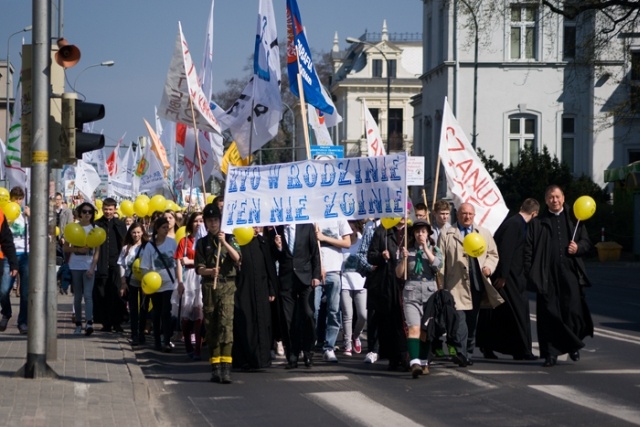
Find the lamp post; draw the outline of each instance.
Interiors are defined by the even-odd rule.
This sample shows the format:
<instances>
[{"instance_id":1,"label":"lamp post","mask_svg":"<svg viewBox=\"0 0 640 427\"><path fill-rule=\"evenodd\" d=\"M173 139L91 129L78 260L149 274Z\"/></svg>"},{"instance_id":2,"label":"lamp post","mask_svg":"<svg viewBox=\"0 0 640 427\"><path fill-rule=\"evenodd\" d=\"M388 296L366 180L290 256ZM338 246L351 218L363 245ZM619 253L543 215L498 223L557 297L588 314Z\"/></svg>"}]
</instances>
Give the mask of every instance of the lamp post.
<instances>
[{"instance_id":1,"label":"lamp post","mask_svg":"<svg viewBox=\"0 0 640 427\"><path fill-rule=\"evenodd\" d=\"M386 87L387 103L387 146L386 148L388 154L390 145L390 135L391 131L390 116L390 103L391 83L390 62L386 55L379 47L372 43L367 41L352 37L347 37L345 42L352 44L357 43L364 44L370 46L378 51L382 55L386 63L387 75Z\"/></svg>"},{"instance_id":2,"label":"lamp post","mask_svg":"<svg viewBox=\"0 0 640 427\"><path fill-rule=\"evenodd\" d=\"M10 53L10 41L12 37L23 32L27 32L32 30L32 26L30 25L25 27L19 31L12 33L9 37L7 41L7 49L6 72L6 94L5 131L5 144L8 144L9 135L10 117L10 98L9 94L10 88Z\"/></svg>"},{"instance_id":3,"label":"lamp post","mask_svg":"<svg viewBox=\"0 0 640 427\"><path fill-rule=\"evenodd\" d=\"M476 148L477 130L476 123L477 125L477 95L478 67L478 53L479 37L478 33L479 31L477 18L475 12L466 0L460 0L468 9L472 17L474 24L475 31L474 48L474 80L473 84L474 89L473 96L473 108L472 141L472 145L474 149Z\"/></svg>"},{"instance_id":4,"label":"lamp post","mask_svg":"<svg viewBox=\"0 0 640 427\"><path fill-rule=\"evenodd\" d=\"M286 107L289 112L291 112L292 118L292 161L295 161L296 139L296 133L295 114L294 112L289 105L283 102L282 105ZM282 119L284 120L284 114L287 112L285 111L284 110Z\"/></svg>"},{"instance_id":5,"label":"lamp post","mask_svg":"<svg viewBox=\"0 0 640 427\"><path fill-rule=\"evenodd\" d=\"M76 92L76 83L81 75L87 70L91 68L98 67L110 67L114 65L116 63L112 60L107 60L109 61L104 61L100 63L91 65L87 67L80 71L74 80L72 87L73 92Z\"/></svg>"}]
</instances>

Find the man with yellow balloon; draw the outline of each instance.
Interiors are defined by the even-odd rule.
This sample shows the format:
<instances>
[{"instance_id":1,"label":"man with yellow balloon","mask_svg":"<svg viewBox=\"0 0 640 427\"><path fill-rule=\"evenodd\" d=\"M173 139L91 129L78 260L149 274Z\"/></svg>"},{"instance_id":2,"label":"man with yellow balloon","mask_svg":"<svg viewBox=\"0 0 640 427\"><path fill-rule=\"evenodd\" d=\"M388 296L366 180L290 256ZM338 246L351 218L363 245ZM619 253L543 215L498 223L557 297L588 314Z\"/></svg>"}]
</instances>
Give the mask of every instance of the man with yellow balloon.
<instances>
[{"instance_id":1,"label":"man with yellow balloon","mask_svg":"<svg viewBox=\"0 0 640 427\"><path fill-rule=\"evenodd\" d=\"M495 270L499 260L496 244L489 230L474 224L475 214L475 207L468 203L463 203L458 207L457 216L457 223L448 229L440 237L439 242L444 258L444 288L450 291L454 299L459 319L458 331L454 344L457 354L452 360L462 367L474 364L471 358L474 350L476 328L480 307L493 308L505 302L492 285L489 278Z\"/></svg>"},{"instance_id":2,"label":"man with yellow balloon","mask_svg":"<svg viewBox=\"0 0 640 427\"><path fill-rule=\"evenodd\" d=\"M0 332L5 331L12 314L12 309L10 300L11 278L15 277L18 273L18 261L16 256L16 252L8 220L6 218L2 208L0 206L0 266L0 270L2 274L0 290L0 305L2 317L0 319ZM5 191L0 192L0 204L7 203L9 197L8 192L4 187L0 189ZM6 200L4 198L6 191Z\"/></svg>"},{"instance_id":3,"label":"man with yellow balloon","mask_svg":"<svg viewBox=\"0 0 640 427\"><path fill-rule=\"evenodd\" d=\"M562 189L555 184L546 188L545 199L548 209L539 216L529 227L524 253L524 266L528 281L528 290L537 292L537 330L540 354L545 360L543 367L551 367L556 365L558 355L569 353L570 358L576 363L580 358L579 350L584 347L583 338L593 335L593 322L585 297L584 288L591 285L587 276L582 256L588 254L592 247L586 228L580 222L588 219L595 213L596 203L590 196L583 196L577 199L573 207L573 212L577 222L571 217Z\"/></svg>"}]
</instances>

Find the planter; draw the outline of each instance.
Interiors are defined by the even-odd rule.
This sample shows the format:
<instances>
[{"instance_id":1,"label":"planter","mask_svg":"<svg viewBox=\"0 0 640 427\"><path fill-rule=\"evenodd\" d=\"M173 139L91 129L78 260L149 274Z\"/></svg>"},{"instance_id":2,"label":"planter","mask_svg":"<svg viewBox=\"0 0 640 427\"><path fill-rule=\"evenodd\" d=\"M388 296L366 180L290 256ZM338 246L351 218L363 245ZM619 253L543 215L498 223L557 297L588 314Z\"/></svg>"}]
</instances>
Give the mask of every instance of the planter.
<instances>
[{"instance_id":1,"label":"planter","mask_svg":"<svg viewBox=\"0 0 640 427\"><path fill-rule=\"evenodd\" d=\"M615 242L600 242L595 245L598 253L598 257L601 263L602 262L619 261L621 255L622 245Z\"/></svg>"}]
</instances>

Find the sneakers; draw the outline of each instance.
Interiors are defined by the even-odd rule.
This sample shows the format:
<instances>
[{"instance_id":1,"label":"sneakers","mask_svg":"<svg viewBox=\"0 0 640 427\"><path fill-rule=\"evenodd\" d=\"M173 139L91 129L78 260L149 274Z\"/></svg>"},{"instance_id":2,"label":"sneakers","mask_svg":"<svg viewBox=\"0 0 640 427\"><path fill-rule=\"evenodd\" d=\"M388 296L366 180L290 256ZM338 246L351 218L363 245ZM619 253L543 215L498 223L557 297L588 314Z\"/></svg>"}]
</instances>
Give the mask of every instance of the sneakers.
<instances>
[{"instance_id":1,"label":"sneakers","mask_svg":"<svg viewBox=\"0 0 640 427\"><path fill-rule=\"evenodd\" d=\"M3 315L1 319L0 320L0 332L2 332L6 330L10 318L8 317Z\"/></svg>"},{"instance_id":2,"label":"sneakers","mask_svg":"<svg viewBox=\"0 0 640 427\"><path fill-rule=\"evenodd\" d=\"M359 337L353 340L353 351L358 354L360 354L362 350L362 345L360 340Z\"/></svg>"},{"instance_id":3,"label":"sneakers","mask_svg":"<svg viewBox=\"0 0 640 427\"><path fill-rule=\"evenodd\" d=\"M444 358L445 356L445 354L442 348L436 348L434 351L435 357L440 358Z\"/></svg>"},{"instance_id":4,"label":"sneakers","mask_svg":"<svg viewBox=\"0 0 640 427\"><path fill-rule=\"evenodd\" d=\"M24 324L19 324L18 327L19 332L21 335L25 335L28 333L28 329L27 325L23 323Z\"/></svg>"},{"instance_id":5,"label":"sneakers","mask_svg":"<svg viewBox=\"0 0 640 427\"><path fill-rule=\"evenodd\" d=\"M75 335L83 334L82 333L82 327L81 325L77 325L73 333Z\"/></svg>"},{"instance_id":6,"label":"sneakers","mask_svg":"<svg viewBox=\"0 0 640 427\"><path fill-rule=\"evenodd\" d=\"M347 342L343 351L343 354L346 356L352 356L352 350L353 350L352 346L350 342Z\"/></svg>"},{"instance_id":7,"label":"sneakers","mask_svg":"<svg viewBox=\"0 0 640 427\"><path fill-rule=\"evenodd\" d=\"M94 331L93 325L92 321L91 323L87 322L86 325L85 330L85 334L86 336L90 336Z\"/></svg>"},{"instance_id":8,"label":"sneakers","mask_svg":"<svg viewBox=\"0 0 640 427\"><path fill-rule=\"evenodd\" d=\"M364 362L366 363L375 364L378 359L378 354L374 352L369 352L365 357Z\"/></svg>"},{"instance_id":9,"label":"sneakers","mask_svg":"<svg viewBox=\"0 0 640 427\"><path fill-rule=\"evenodd\" d=\"M276 354L279 356L284 356L285 353L282 341L277 341L276 344Z\"/></svg>"},{"instance_id":10,"label":"sneakers","mask_svg":"<svg viewBox=\"0 0 640 427\"><path fill-rule=\"evenodd\" d=\"M326 350L323 355L323 360L327 362L337 363L339 361L338 360L335 354L334 350Z\"/></svg>"}]
</instances>

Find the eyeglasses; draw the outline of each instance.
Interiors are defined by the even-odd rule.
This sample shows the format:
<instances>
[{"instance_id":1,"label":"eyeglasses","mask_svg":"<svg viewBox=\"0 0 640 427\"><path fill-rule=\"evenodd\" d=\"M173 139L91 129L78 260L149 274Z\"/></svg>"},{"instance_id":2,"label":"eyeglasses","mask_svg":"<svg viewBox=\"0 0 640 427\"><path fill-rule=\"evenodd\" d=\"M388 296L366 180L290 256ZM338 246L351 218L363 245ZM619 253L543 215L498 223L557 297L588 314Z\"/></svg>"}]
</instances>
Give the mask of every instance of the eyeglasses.
<instances>
[{"instance_id":1,"label":"eyeglasses","mask_svg":"<svg viewBox=\"0 0 640 427\"><path fill-rule=\"evenodd\" d=\"M93 211L91 210L82 210L81 213L84 214L93 214Z\"/></svg>"}]
</instances>

